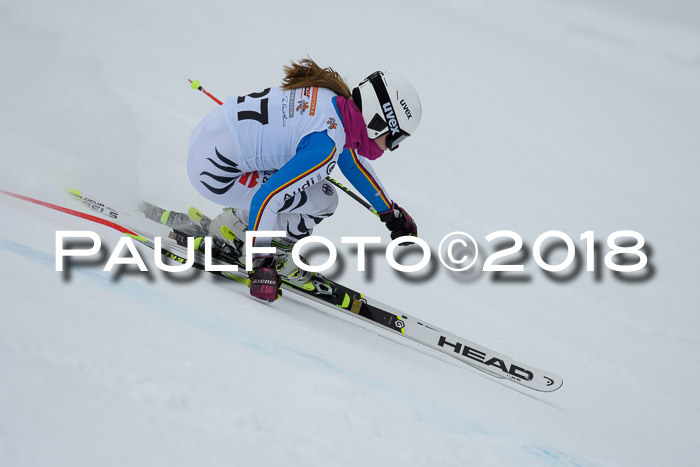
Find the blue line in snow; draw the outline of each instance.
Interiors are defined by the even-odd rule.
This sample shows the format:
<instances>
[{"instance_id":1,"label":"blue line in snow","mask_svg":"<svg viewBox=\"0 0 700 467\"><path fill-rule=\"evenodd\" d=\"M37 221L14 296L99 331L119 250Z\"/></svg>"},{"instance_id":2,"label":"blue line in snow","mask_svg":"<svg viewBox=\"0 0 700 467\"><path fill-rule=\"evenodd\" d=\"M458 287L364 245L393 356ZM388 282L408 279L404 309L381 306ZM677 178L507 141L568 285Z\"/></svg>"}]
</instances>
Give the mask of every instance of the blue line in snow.
<instances>
[{"instance_id":1,"label":"blue line in snow","mask_svg":"<svg viewBox=\"0 0 700 467\"><path fill-rule=\"evenodd\" d=\"M523 446L524 450L540 459L545 465L556 466L582 467L580 464L570 459L565 454L538 446L528 445L527 446Z\"/></svg>"},{"instance_id":2,"label":"blue line in snow","mask_svg":"<svg viewBox=\"0 0 700 467\"><path fill-rule=\"evenodd\" d=\"M8 239L4 237L0 237L0 247L6 250L39 263L49 266L54 267L55 263L55 258L44 252L14 241Z\"/></svg>"}]
</instances>

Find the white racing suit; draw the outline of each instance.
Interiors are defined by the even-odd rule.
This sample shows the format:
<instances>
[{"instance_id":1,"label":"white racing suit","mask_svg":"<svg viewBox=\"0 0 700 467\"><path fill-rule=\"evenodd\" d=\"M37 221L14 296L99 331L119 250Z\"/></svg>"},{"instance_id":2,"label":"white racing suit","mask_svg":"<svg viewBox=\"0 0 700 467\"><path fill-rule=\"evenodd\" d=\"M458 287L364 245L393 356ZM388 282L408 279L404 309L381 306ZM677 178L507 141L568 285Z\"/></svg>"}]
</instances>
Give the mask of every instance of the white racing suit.
<instances>
[{"instance_id":1,"label":"white racing suit","mask_svg":"<svg viewBox=\"0 0 700 467\"><path fill-rule=\"evenodd\" d=\"M237 216L248 223L248 230L285 230L289 240L296 241L311 234L317 224L334 213L339 199L335 187L325 179L338 164L348 179L380 213L391 208L391 200L367 161L360 162L355 151L344 149L345 133L335 102L335 93L324 88L308 87L289 90L274 88L240 97L229 97L224 104L213 111L194 129L190 140L187 168L192 185L206 198L223 206L235 208ZM255 241L254 246L268 246L271 240L261 237Z\"/></svg>"}]
</instances>

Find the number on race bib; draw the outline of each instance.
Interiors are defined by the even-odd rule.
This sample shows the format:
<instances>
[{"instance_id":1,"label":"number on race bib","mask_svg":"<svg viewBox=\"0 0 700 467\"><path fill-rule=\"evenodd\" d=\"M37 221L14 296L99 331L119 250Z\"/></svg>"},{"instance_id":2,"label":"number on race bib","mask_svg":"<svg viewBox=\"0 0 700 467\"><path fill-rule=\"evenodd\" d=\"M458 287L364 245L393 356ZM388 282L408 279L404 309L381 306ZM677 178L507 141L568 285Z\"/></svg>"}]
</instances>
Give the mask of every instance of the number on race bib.
<instances>
[{"instance_id":1,"label":"number on race bib","mask_svg":"<svg viewBox=\"0 0 700 467\"><path fill-rule=\"evenodd\" d=\"M265 98L260 101L260 111L258 112L251 110L242 110L237 112L238 121L247 120L254 120L264 125L268 124L269 121L268 116L268 98ZM254 98L260 98L265 96L270 92L271 88L267 88L260 92L252 93L246 96L239 96L236 103L240 104L243 103L247 97Z\"/></svg>"}]
</instances>

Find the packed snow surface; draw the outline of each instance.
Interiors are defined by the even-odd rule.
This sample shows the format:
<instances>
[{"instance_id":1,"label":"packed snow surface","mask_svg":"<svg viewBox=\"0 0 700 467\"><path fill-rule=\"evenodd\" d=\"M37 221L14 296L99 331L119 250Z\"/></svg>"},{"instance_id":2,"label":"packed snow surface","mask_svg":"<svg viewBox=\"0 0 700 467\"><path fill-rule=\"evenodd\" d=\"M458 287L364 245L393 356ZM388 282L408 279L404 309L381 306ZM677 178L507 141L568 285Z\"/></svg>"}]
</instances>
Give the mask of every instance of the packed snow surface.
<instances>
[{"instance_id":1,"label":"packed snow surface","mask_svg":"<svg viewBox=\"0 0 700 467\"><path fill-rule=\"evenodd\" d=\"M354 465L690 466L700 464L700 330L698 273L700 106L700 5L693 1L476 1L230 2L230 1L0 1L0 113L0 188L77 209L64 191L69 186L121 208L134 210L141 199L180 211L192 205L213 216L220 208L201 198L188 181L185 166L188 134L216 103L189 88L187 78L197 79L217 97L246 94L280 82L283 64L308 55L355 83L377 69L391 70L411 80L422 98L423 122L417 134L373 164L392 197L417 220L420 235L435 250L446 233L465 230L476 238L482 250L477 266L467 273L451 273L434 258L424 272L399 275L387 265L381 249L374 250L366 272L357 272L354 250L340 246L340 236L389 236L383 224L348 197L342 197L338 212L315 231L337 243L344 263L330 272L336 279L394 307L522 361L562 375L565 386L553 393L538 393L495 378L382 330L288 293L271 306L252 300L244 286L193 271L176 275L157 271L151 250L140 248L151 272L129 267L101 271L121 234L93 223L0 194L0 464L5 466ZM635 230L645 236L650 264L640 273L617 276L602 264L608 234L620 230ZM549 229L567 233L577 245L576 263L552 279L534 263L534 240ZM77 261L63 273L55 271L56 230L95 230L104 241L101 257ZM521 234L527 248L506 260L525 265L525 272L499 275L479 271L486 257L497 249L484 238L499 229ZM585 231L594 231L600 257L595 272L586 272ZM549 257L553 265L565 257L560 247Z\"/></svg>"}]
</instances>

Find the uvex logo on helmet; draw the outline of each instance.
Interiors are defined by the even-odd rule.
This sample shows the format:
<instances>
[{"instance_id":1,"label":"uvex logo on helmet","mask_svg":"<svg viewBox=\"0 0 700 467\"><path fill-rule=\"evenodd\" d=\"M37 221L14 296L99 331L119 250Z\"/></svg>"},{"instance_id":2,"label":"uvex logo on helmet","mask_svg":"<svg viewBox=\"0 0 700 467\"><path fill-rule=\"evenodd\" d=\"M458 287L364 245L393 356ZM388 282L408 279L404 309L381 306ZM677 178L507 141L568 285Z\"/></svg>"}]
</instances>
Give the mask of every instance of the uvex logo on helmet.
<instances>
[{"instance_id":1,"label":"uvex logo on helmet","mask_svg":"<svg viewBox=\"0 0 700 467\"><path fill-rule=\"evenodd\" d=\"M383 105L383 109L387 122L392 133L392 135L400 132L399 126L395 116L393 108L390 102L385 102Z\"/></svg>"},{"instance_id":2,"label":"uvex logo on helmet","mask_svg":"<svg viewBox=\"0 0 700 467\"><path fill-rule=\"evenodd\" d=\"M411 112L405 100L401 98L400 102L408 119L410 119L412 116Z\"/></svg>"}]
</instances>

